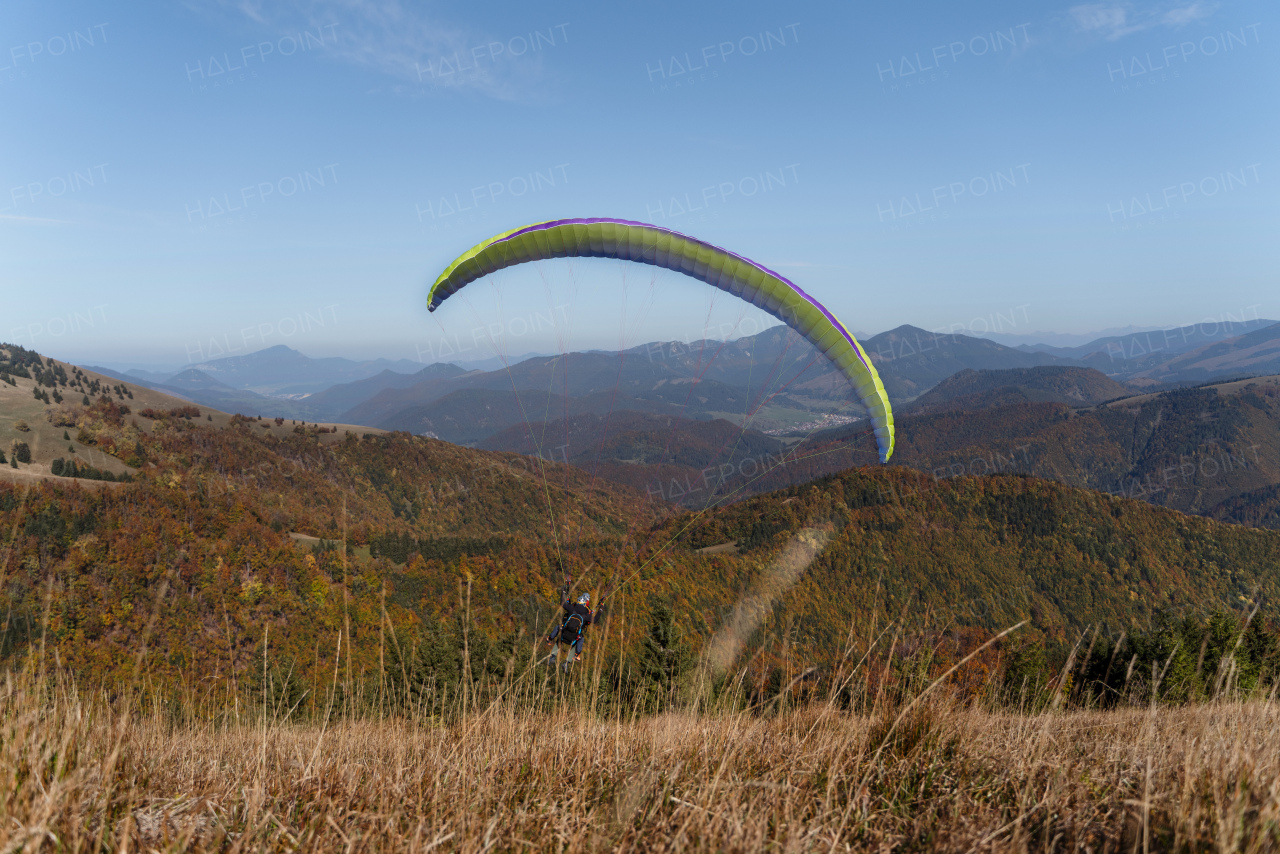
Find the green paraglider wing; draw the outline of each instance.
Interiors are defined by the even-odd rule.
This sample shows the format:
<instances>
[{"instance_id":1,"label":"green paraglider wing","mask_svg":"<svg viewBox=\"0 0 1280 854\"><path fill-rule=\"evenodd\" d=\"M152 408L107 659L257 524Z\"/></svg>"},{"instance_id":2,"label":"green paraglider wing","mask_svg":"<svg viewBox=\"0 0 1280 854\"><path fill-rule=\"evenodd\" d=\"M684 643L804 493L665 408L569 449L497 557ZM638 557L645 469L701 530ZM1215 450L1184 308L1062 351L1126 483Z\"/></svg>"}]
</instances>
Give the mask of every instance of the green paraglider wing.
<instances>
[{"instance_id":1,"label":"green paraglider wing","mask_svg":"<svg viewBox=\"0 0 1280 854\"><path fill-rule=\"evenodd\" d=\"M436 280L428 295L428 309L432 311L462 287L490 273L526 262L563 257L604 257L645 263L683 273L755 304L799 332L842 371L869 412L882 463L893 454L895 431L891 405L874 365L856 340L830 311L783 276L743 257L663 227L616 219L561 219L540 223L500 234L470 249L454 261Z\"/></svg>"}]
</instances>

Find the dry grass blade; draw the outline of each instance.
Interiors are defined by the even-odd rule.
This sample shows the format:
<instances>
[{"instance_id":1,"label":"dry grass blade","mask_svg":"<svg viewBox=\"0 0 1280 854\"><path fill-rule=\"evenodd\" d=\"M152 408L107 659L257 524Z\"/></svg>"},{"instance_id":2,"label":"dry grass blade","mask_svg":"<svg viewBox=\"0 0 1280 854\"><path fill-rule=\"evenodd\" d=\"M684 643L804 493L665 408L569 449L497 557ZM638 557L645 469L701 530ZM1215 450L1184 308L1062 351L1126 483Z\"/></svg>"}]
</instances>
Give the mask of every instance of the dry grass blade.
<instances>
[{"instance_id":1,"label":"dry grass blade","mask_svg":"<svg viewBox=\"0 0 1280 854\"><path fill-rule=\"evenodd\" d=\"M111 705L32 669L10 673L0 708L0 809L2 850L290 850L826 851L905 848L945 851L1044 850L1051 847L1123 850L1275 850L1280 812L1280 709L1267 701L1026 715L990 712L946 703L937 687L908 708L929 704L932 735L909 750L866 750L876 719L821 704L766 716L721 711L606 720L570 703L540 712L503 701L455 723L337 717L304 724L268 719L174 722Z\"/></svg>"}]
</instances>

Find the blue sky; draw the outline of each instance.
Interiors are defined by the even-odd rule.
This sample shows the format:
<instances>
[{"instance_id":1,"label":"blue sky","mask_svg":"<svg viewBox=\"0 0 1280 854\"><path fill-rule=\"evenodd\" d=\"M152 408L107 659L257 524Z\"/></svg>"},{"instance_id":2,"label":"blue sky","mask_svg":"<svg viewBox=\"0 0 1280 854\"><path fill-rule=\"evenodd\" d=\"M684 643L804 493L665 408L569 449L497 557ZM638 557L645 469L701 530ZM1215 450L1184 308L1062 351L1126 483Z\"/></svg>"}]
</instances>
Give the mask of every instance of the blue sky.
<instances>
[{"instance_id":1,"label":"blue sky","mask_svg":"<svg viewBox=\"0 0 1280 854\"><path fill-rule=\"evenodd\" d=\"M1228 316L1280 317L1276 145L1280 121L1275 3L1035 3L442 4L381 2L172 3L15 2L0 7L0 338L83 363L172 365L284 343L310 354L431 360L448 336L499 315L503 350L555 351L572 319L572 347L612 347L721 323L745 332L742 312L685 282L604 263L510 274L454 312L425 312L426 286L455 255L494 233L535 221L570 216L612 216L656 222L736 251L790 276L862 334L902 325L1022 334L1181 324ZM535 319L559 312L555 331Z\"/></svg>"}]
</instances>

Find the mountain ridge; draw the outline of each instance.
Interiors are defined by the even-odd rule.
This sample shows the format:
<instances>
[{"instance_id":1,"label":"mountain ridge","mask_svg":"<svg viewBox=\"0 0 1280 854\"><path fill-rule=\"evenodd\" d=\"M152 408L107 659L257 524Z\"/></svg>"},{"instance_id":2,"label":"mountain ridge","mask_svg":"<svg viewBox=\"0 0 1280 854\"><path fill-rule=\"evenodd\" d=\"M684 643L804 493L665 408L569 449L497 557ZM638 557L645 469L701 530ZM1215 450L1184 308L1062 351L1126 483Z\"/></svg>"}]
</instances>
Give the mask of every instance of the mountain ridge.
<instances>
[{"instance_id":1,"label":"mountain ridge","mask_svg":"<svg viewBox=\"0 0 1280 854\"><path fill-rule=\"evenodd\" d=\"M849 409L847 382L809 344L784 325L730 341L650 342L620 352L602 351L535 357L493 371L471 370L448 363L434 363L410 373L384 370L314 391L290 393L294 399L269 397L244 387L229 392L228 379L246 385L242 364L265 361L287 373L292 366L321 364L284 345L219 361L225 370L201 373L218 380L219 387L195 382L184 372L161 383L117 373L112 375L221 409L297 419L337 421L396 429L413 429L445 435L429 426L435 401L458 392L450 406L464 410L481 404L462 402L469 390L484 397L500 391L551 393L572 398L611 390L625 400L649 402L629 404L641 412L662 409L650 399L661 382L694 382L709 390L715 382L738 392L716 391L717 405L691 395L676 414L700 418L742 418L763 404L750 420L771 433ZM1192 327L1158 332L1178 353L1125 352L1126 359L1096 351L1075 359L1107 338L1055 354L1008 347L984 338L928 331L908 324L871 336L863 342L896 408L904 414L914 410L913 401L958 372L1061 367L1090 367L1118 381L1157 390L1167 385L1184 386L1224 376L1280 369L1280 324L1249 320L1250 333L1223 338L1240 325L1216 324L1213 331ZM274 390L302 388L295 377L275 376ZM1044 392L1026 389L1009 393L1027 400L1047 399ZM360 363L341 359L348 370L370 370L379 360ZM1216 331L1219 339L1197 348L1195 336ZM515 422L510 419L492 422L496 433ZM981 409L991 400L972 400L967 404ZM463 441L478 441L486 435L472 432Z\"/></svg>"},{"instance_id":2,"label":"mountain ridge","mask_svg":"<svg viewBox=\"0 0 1280 854\"><path fill-rule=\"evenodd\" d=\"M1018 368L995 371L966 369L951 375L902 409L904 413L920 414L925 412L947 410L977 410L1023 402L1056 402L1078 407L1097 404L1131 395L1133 391L1092 368L1063 366L1038 366L1033 368Z\"/></svg>"}]
</instances>

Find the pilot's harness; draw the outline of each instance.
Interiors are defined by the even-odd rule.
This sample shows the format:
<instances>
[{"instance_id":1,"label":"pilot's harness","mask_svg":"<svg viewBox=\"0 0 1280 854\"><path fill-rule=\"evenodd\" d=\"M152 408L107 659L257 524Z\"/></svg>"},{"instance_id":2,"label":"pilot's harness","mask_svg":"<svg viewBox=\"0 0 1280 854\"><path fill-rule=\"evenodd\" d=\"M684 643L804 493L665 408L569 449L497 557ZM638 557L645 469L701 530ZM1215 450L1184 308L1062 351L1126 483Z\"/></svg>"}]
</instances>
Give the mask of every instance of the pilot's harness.
<instances>
[{"instance_id":1,"label":"pilot's harness","mask_svg":"<svg viewBox=\"0 0 1280 854\"><path fill-rule=\"evenodd\" d=\"M585 626L585 621L582 615L576 612L572 612L566 618L562 624L559 632L560 642L567 644L572 645L582 636Z\"/></svg>"}]
</instances>

